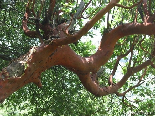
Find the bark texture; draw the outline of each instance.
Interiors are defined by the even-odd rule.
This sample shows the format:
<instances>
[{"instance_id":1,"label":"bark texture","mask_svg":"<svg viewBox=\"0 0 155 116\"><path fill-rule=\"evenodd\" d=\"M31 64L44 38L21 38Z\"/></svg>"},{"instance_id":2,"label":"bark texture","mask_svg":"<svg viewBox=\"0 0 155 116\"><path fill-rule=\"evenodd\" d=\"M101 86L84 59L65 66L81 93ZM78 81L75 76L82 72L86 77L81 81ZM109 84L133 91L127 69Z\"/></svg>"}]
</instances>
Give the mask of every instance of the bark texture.
<instances>
[{"instance_id":1,"label":"bark texture","mask_svg":"<svg viewBox=\"0 0 155 116\"><path fill-rule=\"evenodd\" d=\"M82 57L76 54L68 45L69 44L77 41L90 30L97 21L101 18L112 8L118 4L119 0L111 0L111 2L104 8L93 17L80 31L73 35L68 35L66 29L66 25L62 24L57 27L53 29L48 25L38 25L46 34L50 34L52 29L52 34L55 35L59 34L60 38L59 39L55 39L47 43L43 42L39 47L33 47L29 52L13 62L7 67L3 69L0 73L0 102L3 102L8 96L22 87L27 84L32 82L36 84L40 88L42 86L40 78L40 74L47 69L55 65L61 65L67 68L77 74L83 85L87 90L96 96L103 96L114 93L118 94L117 92L119 88L121 88L132 74L135 73L152 64L150 60L149 60L134 68L130 68L127 72L118 83L114 84L112 82L106 87L100 87L99 83L96 80L96 74L100 67L106 63L109 59L113 53L116 42L122 37L129 35L135 34L139 34L154 35L155 33L155 26L154 22L136 23L130 23L121 25L114 29L108 32L104 33L103 37L102 37L100 45L96 53L88 57ZM27 4L26 12L24 16L23 23L23 27L24 33L28 36L32 38L38 37L38 31L30 31L27 26L27 22L29 17L29 7ZM51 0L52 3L55 0ZM151 18L155 18L152 16ZM52 9L54 8L49 8Z\"/></svg>"}]
</instances>

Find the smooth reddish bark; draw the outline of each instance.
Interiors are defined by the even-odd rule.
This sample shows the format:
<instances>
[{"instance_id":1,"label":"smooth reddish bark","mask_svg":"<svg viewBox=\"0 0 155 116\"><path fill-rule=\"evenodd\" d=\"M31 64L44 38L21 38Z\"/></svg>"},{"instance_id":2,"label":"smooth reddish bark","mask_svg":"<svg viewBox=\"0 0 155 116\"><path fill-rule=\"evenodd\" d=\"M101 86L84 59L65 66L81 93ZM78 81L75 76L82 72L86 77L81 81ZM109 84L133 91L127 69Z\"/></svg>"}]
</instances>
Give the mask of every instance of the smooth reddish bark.
<instances>
[{"instance_id":1,"label":"smooth reddish bark","mask_svg":"<svg viewBox=\"0 0 155 116\"><path fill-rule=\"evenodd\" d=\"M151 61L149 60L140 65L129 70L118 83L106 87L102 87L94 80L90 77L95 77L95 75L101 66L105 64L109 59L113 53L114 47L116 43L120 38L128 35L137 34L144 34L151 35L155 34L155 23L146 23L142 24L136 23L130 23L121 25L114 29L109 32L105 33L101 40L101 43L96 53L88 57L82 57L78 55L67 45L74 42L78 40L91 29L93 25L119 1L120 0L112 0L109 4L98 13L77 33L73 35L68 36L61 30L65 28L63 24L58 26L58 28L53 30L55 35L60 32L60 39L56 39L52 41L47 45L44 43L37 47L32 48L26 55L22 56L20 61L24 61L25 68L22 75L15 77L10 77L8 71L4 68L0 74L0 101L2 102L11 94L15 91L27 84L32 82L36 84L39 88L42 86L40 78L40 74L47 69L55 65L61 65L67 68L72 71L78 75L81 82L87 90L96 96L103 96L108 94L117 93L118 89L122 87L126 81L132 74L137 72L141 70L149 65L151 65ZM30 31L27 26L28 14L29 11L26 11L24 20L23 21L23 29L26 35L30 37L36 37L37 33L34 31ZM46 27L46 29L50 29L50 27ZM40 26L41 28L45 28Z\"/></svg>"}]
</instances>

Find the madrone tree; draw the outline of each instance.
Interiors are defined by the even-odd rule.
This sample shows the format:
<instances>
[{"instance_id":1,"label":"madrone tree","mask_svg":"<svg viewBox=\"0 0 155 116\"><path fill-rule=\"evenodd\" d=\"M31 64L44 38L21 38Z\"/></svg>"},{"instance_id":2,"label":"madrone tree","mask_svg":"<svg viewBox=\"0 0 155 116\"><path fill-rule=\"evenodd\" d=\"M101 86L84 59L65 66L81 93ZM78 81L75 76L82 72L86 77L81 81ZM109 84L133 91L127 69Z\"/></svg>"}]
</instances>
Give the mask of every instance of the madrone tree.
<instances>
[{"instance_id":1,"label":"madrone tree","mask_svg":"<svg viewBox=\"0 0 155 116\"><path fill-rule=\"evenodd\" d=\"M78 20L84 19L85 15L85 11L91 6L92 0L86 1L81 1L79 5L76 8L74 12L67 13L70 18L66 19L61 15L65 12L58 5L59 1L53 0L49 0L49 7L44 8L44 1L40 1L40 5L36 5L35 0L28 0L27 4L25 7L25 12L22 20L22 24L23 30L25 35L33 39L39 38L40 45L36 47L35 46L30 49L28 53L12 61L7 67L3 68L0 74L0 102L2 103L6 98L26 84L33 83L40 87L42 86L40 76L42 72L51 67L55 65L61 65L67 68L67 69L76 73L84 87L90 92L96 96L105 96L109 94L114 94L125 97L126 93L130 91L134 88L139 86L144 82L145 76L148 76L147 71L149 69L153 70L155 67L154 60L155 62L155 41L154 37L155 33L155 12L153 9L153 0L138 0L126 1L125 3L120 0L112 0L108 2L102 1L97 1L97 3L100 7L94 11L92 11L92 15L89 21L82 27L77 32L75 24L76 24ZM75 53L68 44L75 43L80 40L82 36L86 35L93 26L100 21L102 25L104 23L99 20L107 13L107 28L103 29L100 45L95 53L87 57L83 57ZM115 64L112 69L112 72L107 82L108 84L104 86L100 86L98 79L98 72L103 70L99 68L104 65L108 62L112 55L118 56L112 61L116 63ZM123 57L127 59L126 67L124 67L123 72L124 76L120 77L120 81L113 82L113 77L114 77L120 62ZM125 92L120 92L119 89L126 83L128 79L133 77L135 73L140 73L141 76L134 77L136 81L134 86L129 87ZM129 17L124 18L123 13L121 17L112 17L112 19L109 18L110 14L112 11L116 14L118 8L132 12ZM115 49L118 46L123 46L126 51L122 49L119 50L119 55ZM66 0L64 5L73 3L78 1L74 1ZM111 22L109 21L115 18L119 18L119 22ZM150 46L145 46L145 42L149 43ZM104 4L107 3L103 9L101 4ZM29 27L31 24L31 30Z\"/></svg>"}]
</instances>

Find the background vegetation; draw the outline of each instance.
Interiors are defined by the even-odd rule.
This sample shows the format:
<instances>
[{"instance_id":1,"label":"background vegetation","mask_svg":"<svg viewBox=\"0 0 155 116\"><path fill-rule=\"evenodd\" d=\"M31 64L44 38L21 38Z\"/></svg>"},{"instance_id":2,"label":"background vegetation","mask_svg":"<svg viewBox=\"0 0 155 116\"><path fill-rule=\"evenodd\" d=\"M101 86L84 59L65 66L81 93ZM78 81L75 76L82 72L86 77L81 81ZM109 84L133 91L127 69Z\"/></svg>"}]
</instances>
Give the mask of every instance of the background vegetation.
<instances>
[{"instance_id":1,"label":"background vegetation","mask_svg":"<svg viewBox=\"0 0 155 116\"><path fill-rule=\"evenodd\" d=\"M135 77L141 78L142 75L145 71L146 75L143 83L140 87L134 89L127 94L126 99L124 97L123 99L115 95L110 95L98 98L87 92L80 82L77 76L73 73L61 66L54 66L42 73L41 75L43 87L40 89L33 84L29 84L11 95L3 104L0 104L0 115L18 116L21 115L31 115L35 116L52 115L57 116L62 115L66 116L71 115L87 116L106 115L110 116L131 115L155 115L155 72L150 66L147 70L147 72L144 70L132 76L120 91L124 91L128 88L134 85L138 82ZM0 70L4 67L8 65L13 59L17 58L21 55L27 53L30 48L38 45L38 39L30 39L24 35L21 24L22 19L25 11L25 6L28 0L6 0L4 1L2 0L0 4ZM133 59L137 61L137 65L141 63L143 59L150 57L148 53L143 51L140 46L140 45L149 52L152 52L148 50L150 50L154 41L154 36L151 37L143 35L131 35L133 36L128 36L119 40L117 45L115 46L115 50L113 55L106 65L102 67L106 70L101 74L99 79L103 86L105 85L109 75L112 70L118 55L124 54L128 51L133 40L136 40L135 49ZM110 13L108 21L109 21L110 27L107 29L114 28L122 23L132 22L134 20L135 12L137 8L130 10L131 9L126 10L119 8L115 7ZM86 42L80 41L78 43L69 45L75 50L77 54L84 56L88 56L95 52L96 48L91 41L87 40ZM77 1L70 2L68 3L64 0L60 0L56 3L58 8L63 10L64 13L61 15L66 19L70 19L68 13L72 13L76 12L77 5ZM106 6L108 2L107 0L93 0L89 7L87 9L84 16L86 17L91 16L87 19L92 18L92 17L97 11ZM113 80L117 81L122 74L126 73L128 63L130 54L123 58L120 64L119 71ZM104 17L92 28L102 33L107 28L107 24L105 21L108 17ZM79 29L85 24L85 19L79 19L76 25L76 28ZM84 39L95 39L93 31L92 29ZM121 0L120 4L126 5L130 5L135 1L133 0L131 1ZM140 15L138 15L138 22L142 22ZM152 2L152 12L154 9L154 5ZM144 38L146 39L141 43L141 40ZM48 5L48 1L46 0L46 5ZM88 0L84 1L88 4ZM40 1L35 1L38 2L38 6Z\"/></svg>"}]
</instances>

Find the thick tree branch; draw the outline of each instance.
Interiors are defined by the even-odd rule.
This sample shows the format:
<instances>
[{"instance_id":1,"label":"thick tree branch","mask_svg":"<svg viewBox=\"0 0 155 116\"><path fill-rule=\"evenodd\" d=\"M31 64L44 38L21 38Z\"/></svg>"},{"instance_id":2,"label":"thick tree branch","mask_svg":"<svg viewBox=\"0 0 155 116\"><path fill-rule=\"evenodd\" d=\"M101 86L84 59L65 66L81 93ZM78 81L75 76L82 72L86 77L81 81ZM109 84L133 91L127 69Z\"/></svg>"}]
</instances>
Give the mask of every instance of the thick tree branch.
<instances>
[{"instance_id":1,"label":"thick tree branch","mask_svg":"<svg viewBox=\"0 0 155 116\"><path fill-rule=\"evenodd\" d=\"M44 71L52 66L57 65L61 65L66 67L77 74L85 88L92 93L97 96L101 96L113 93L116 93L118 89L122 87L123 85L131 75L141 70L149 65L151 65L151 61L149 60L136 67L131 68L127 72L123 77L116 85L105 87L100 87L98 83L91 78L93 73L95 78L95 73L99 70L100 66L104 65L109 59L113 53L114 47L116 43L120 38L128 35L137 34L144 34L151 35L155 34L155 23L143 23L145 24L132 23L121 25L114 29L109 32L105 33L102 38L100 46L96 53L88 57L82 57L76 54L67 44L72 43L79 39L90 30L95 23L106 13L115 6L115 4L120 0L112 0L107 6L94 16L94 18L87 23L78 33L72 36L67 36L62 30L67 27L62 24L58 26L57 29L53 30L53 35L60 34L60 39L54 40L47 44L47 46L44 42L41 46L32 48L29 53L21 57L0 72L0 101L2 101L6 98L12 93L25 85L32 82L41 87L40 74ZM29 13L29 9L27 9L25 16L23 20L23 29L26 35L27 33L31 37L36 37L37 33L32 31L29 31L27 25L27 21ZM19 70L13 73L12 66Z\"/></svg>"},{"instance_id":2,"label":"thick tree branch","mask_svg":"<svg viewBox=\"0 0 155 116\"><path fill-rule=\"evenodd\" d=\"M119 2L119 0L111 0L111 2L104 8L95 15L91 20L87 22L85 26L78 32L73 36L72 35L68 37L62 38L58 40L55 40L57 44L58 46L59 44L59 46L68 44L76 42L78 40L90 30L98 20L100 20L103 16L104 15L111 9L115 6L115 4Z\"/></svg>"},{"instance_id":3,"label":"thick tree branch","mask_svg":"<svg viewBox=\"0 0 155 116\"><path fill-rule=\"evenodd\" d=\"M101 97L99 96L103 96L117 92L118 88L117 86L102 87L101 87L94 81L92 81L91 77L90 79L90 74L88 73L84 74L78 74L79 77L82 83L87 90L96 96Z\"/></svg>"},{"instance_id":4,"label":"thick tree branch","mask_svg":"<svg viewBox=\"0 0 155 116\"><path fill-rule=\"evenodd\" d=\"M53 13L56 1L57 0L50 0L50 3L48 11L48 17L51 17L52 13ZM50 20L50 19L49 18L49 20Z\"/></svg>"},{"instance_id":5,"label":"thick tree branch","mask_svg":"<svg viewBox=\"0 0 155 116\"><path fill-rule=\"evenodd\" d=\"M122 87L123 85L132 73L128 72L116 86L105 87L101 87L95 82L91 79L90 72L96 73L100 67L101 66L105 64L111 56L113 52L113 50L117 40L121 37L131 34L136 34L134 33L143 34L154 34L155 32L153 31L155 27L155 24L146 24L148 25L140 24L125 24L127 25L122 25L106 34L105 35L102 39L101 44L97 52L89 57L83 58L85 57L78 56L74 51L70 49L70 47L65 45L63 46L58 47L53 41L48 45L43 45L43 43L40 47L31 49L29 53L25 56L27 59L25 63L23 64L25 67L24 71L21 77L11 78L10 80L9 74L10 73L5 70L3 70L0 74L1 79L0 80L0 85L2 89L0 91L0 98L2 101L12 93L22 87L26 84L32 82L36 84L40 87L41 86L40 79L38 78L43 71L49 68L54 65L60 65L64 66L68 68L72 71L76 73L79 77L82 83L86 88L88 90L92 93L97 96L106 95L110 93L114 93L117 92L118 88ZM151 64L151 61L147 61L141 65L134 68L134 73L138 72L139 71L147 66ZM6 95L5 93L8 89L9 88L10 88Z\"/></svg>"}]
</instances>

